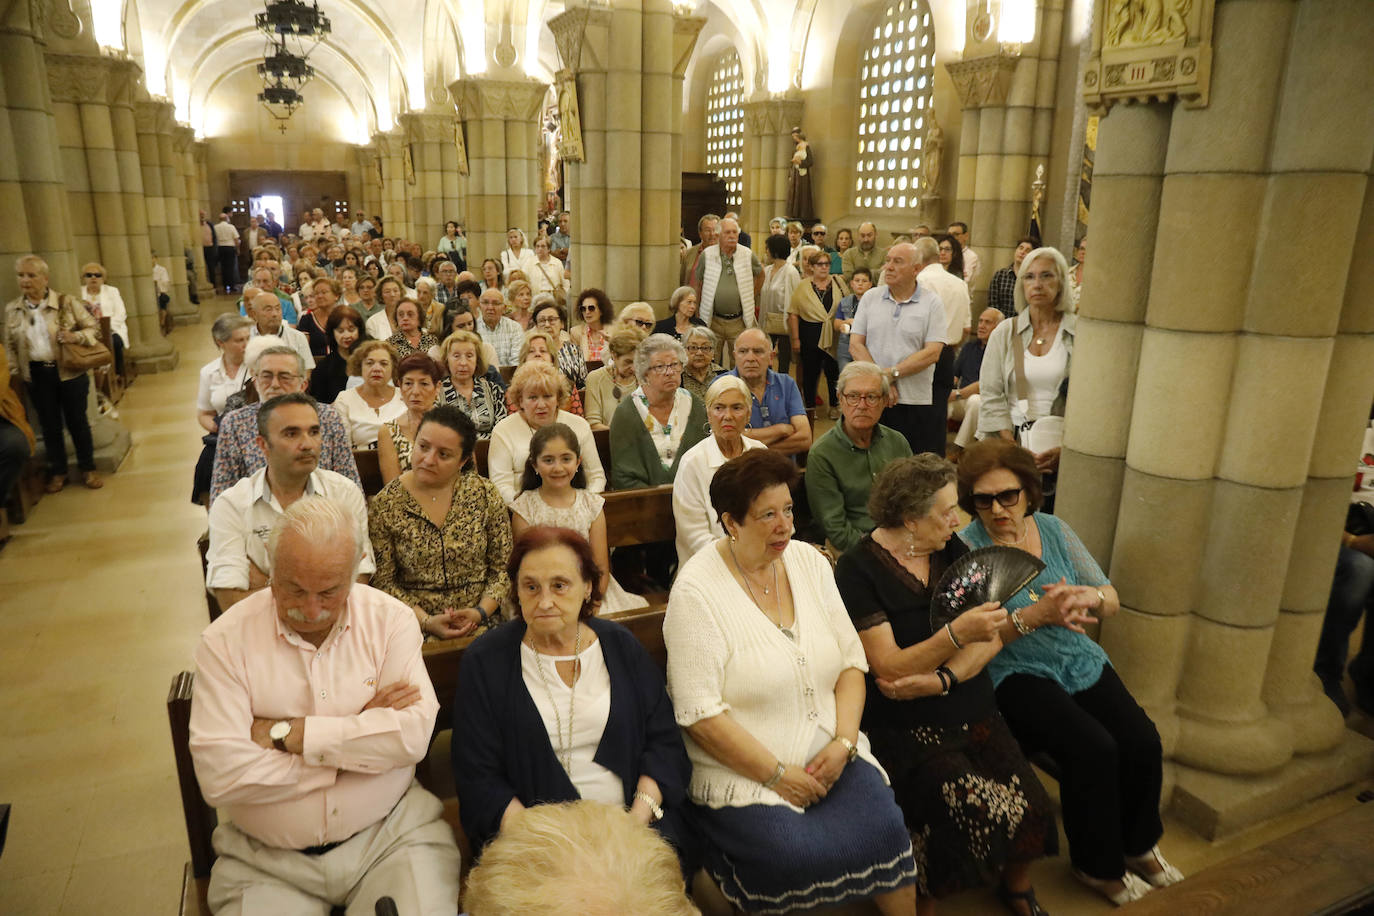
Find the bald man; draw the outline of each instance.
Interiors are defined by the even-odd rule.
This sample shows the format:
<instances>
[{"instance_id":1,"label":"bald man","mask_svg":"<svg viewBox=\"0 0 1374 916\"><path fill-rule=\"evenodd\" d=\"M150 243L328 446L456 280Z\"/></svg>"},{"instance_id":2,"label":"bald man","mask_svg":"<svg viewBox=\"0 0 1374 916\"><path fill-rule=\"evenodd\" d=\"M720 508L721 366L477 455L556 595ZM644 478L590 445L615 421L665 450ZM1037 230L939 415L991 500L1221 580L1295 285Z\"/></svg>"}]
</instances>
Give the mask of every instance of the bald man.
<instances>
[{"instance_id":1,"label":"bald man","mask_svg":"<svg viewBox=\"0 0 1374 916\"><path fill-rule=\"evenodd\" d=\"M960 350L953 367L955 388L949 393L949 417L962 421L953 446L957 453L970 445L977 428L980 399L980 380L982 360L986 350L988 337L1004 317L999 309L989 306L983 310L976 325L975 334Z\"/></svg>"},{"instance_id":2,"label":"bald man","mask_svg":"<svg viewBox=\"0 0 1374 916\"><path fill-rule=\"evenodd\" d=\"M274 292L263 289L251 289L245 298L245 307L247 315L253 319L255 323L251 336L276 336L285 344L301 355L307 374L316 367L307 336L284 321L281 301Z\"/></svg>"}]
</instances>

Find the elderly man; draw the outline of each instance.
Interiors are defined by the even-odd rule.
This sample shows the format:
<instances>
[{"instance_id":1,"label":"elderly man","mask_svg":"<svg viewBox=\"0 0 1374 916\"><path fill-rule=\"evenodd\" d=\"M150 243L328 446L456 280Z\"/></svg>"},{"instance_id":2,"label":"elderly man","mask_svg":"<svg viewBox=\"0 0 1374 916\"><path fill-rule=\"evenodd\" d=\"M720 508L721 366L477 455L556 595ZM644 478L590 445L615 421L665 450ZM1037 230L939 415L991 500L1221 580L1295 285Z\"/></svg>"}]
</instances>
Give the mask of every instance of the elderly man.
<instances>
[{"instance_id":1,"label":"elderly man","mask_svg":"<svg viewBox=\"0 0 1374 916\"><path fill-rule=\"evenodd\" d=\"M829 544L836 553L843 553L855 545L876 526L868 512L868 499L874 477L889 461L911 455L910 445L902 435L878 422L890 395L890 382L879 367L870 362L850 362L840 374L838 385L842 419L820 437L810 449L805 476L806 493L813 516L821 526Z\"/></svg>"},{"instance_id":2,"label":"elderly man","mask_svg":"<svg viewBox=\"0 0 1374 916\"><path fill-rule=\"evenodd\" d=\"M250 217L248 227L244 230L242 237L244 252L244 260L253 260L256 249L260 247L268 237L265 231L260 226L258 217Z\"/></svg>"},{"instance_id":3,"label":"elderly man","mask_svg":"<svg viewBox=\"0 0 1374 916\"><path fill-rule=\"evenodd\" d=\"M322 245L332 236L332 226L329 220L325 215L322 209L317 207L312 210L312 227L314 231L314 237L317 242Z\"/></svg>"},{"instance_id":4,"label":"elderly man","mask_svg":"<svg viewBox=\"0 0 1374 916\"><path fill-rule=\"evenodd\" d=\"M757 308L764 278L761 262L747 247L739 244L740 226L734 219L726 218L719 221L719 233L717 243L704 249L696 264L691 284L698 294L699 302L698 317L715 333L723 356L731 351L736 340L744 330L755 326Z\"/></svg>"},{"instance_id":5,"label":"elderly man","mask_svg":"<svg viewBox=\"0 0 1374 916\"><path fill-rule=\"evenodd\" d=\"M750 328L740 334L734 344L735 368L728 372L742 379L751 392L752 408L750 425L746 435L785 455L793 455L807 450L811 444L811 429L799 388L790 376L775 372L770 368L773 352L771 341L761 329Z\"/></svg>"},{"instance_id":6,"label":"elderly man","mask_svg":"<svg viewBox=\"0 0 1374 916\"><path fill-rule=\"evenodd\" d=\"M972 289L979 274L981 265L979 256L969 245L969 230L967 224L961 221L954 221L948 225L947 232L958 241L962 249L963 259L963 274L966 282Z\"/></svg>"},{"instance_id":7,"label":"elderly man","mask_svg":"<svg viewBox=\"0 0 1374 916\"><path fill-rule=\"evenodd\" d=\"M360 242L366 240L373 229L373 225L365 216L363 211L357 210L354 214L354 220L349 228L351 236Z\"/></svg>"},{"instance_id":8,"label":"elderly man","mask_svg":"<svg viewBox=\"0 0 1374 916\"><path fill-rule=\"evenodd\" d=\"M824 224L818 222L810 228L810 239L813 244L829 255L831 264L830 269L831 275L841 275L843 270L841 253L835 248L828 245L828 227Z\"/></svg>"},{"instance_id":9,"label":"elderly man","mask_svg":"<svg viewBox=\"0 0 1374 916\"><path fill-rule=\"evenodd\" d=\"M900 243L891 247L883 271L883 284L870 289L860 301L849 341L853 360L871 362L883 367L888 379L895 383L882 419L886 425L904 434L914 453L929 452L944 456L944 427L931 428L931 405L934 368L947 341L945 308L935 291L917 286L919 263L913 243Z\"/></svg>"},{"instance_id":10,"label":"elderly man","mask_svg":"<svg viewBox=\"0 0 1374 916\"><path fill-rule=\"evenodd\" d=\"M679 285L686 285L690 283L695 273L697 264L702 251L715 244L717 240L720 217L709 213L698 219L698 231L700 242L685 249L682 253L680 259L680 274Z\"/></svg>"},{"instance_id":11,"label":"elderly man","mask_svg":"<svg viewBox=\"0 0 1374 916\"><path fill-rule=\"evenodd\" d=\"M953 447L955 458L970 445L977 429L980 400L980 378L982 362L989 336L1004 317L998 309L989 306L981 313L976 328L976 336L961 348L953 366L954 388L948 396L949 417L962 421Z\"/></svg>"},{"instance_id":12,"label":"elderly man","mask_svg":"<svg viewBox=\"0 0 1374 916\"><path fill-rule=\"evenodd\" d=\"M275 293L266 289L254 289L249 292L245 300L246 312L255 322L251 336L275 336L301 356L307 374L315 368L315 361L310 349L309 338L302 332L283 321L283 300Z\"/></svg>"},{"instance_id":13,"label":"elderly man","mask_svg":"<svg viewBox=\"0 0 1374 916\"><path fill-rule=\"evenodd\" d=\"M438 261L437 270L437 284L434 297L436 302L442 306L446 306L458 296L458 272L457 267L453 262L446 260Z\"/></svg>"},{"instance_id":14,"label":"elderly man","mask_svg":"<svg viewBox=\"0 0 1374 916\"><path fill-rule=\"evenodd\" d=\"M742 228L739 235L739 244L752 250L752 244L750 234ZM740 217L737 211L727 211L723 218L731 219L738 223L740 222Z\"/></svg>"},{"instance_id":15,"label":"elderly man","mask_svg":"<svg viewBox=\"0 0 1374 916\"><path fill-rule=\"evenodd\" d=\"M238 256L238 247L240 240L240 234L237 228L230 222L228 213L222 211L219 215L219 221L213 226L213 232L221 280L225 293L232 293L234 287L239 285Z\"/></svg>"},{"instance_id":16,"label":"elderly man","mask_svg":"<svg viewBox=\"0 0 1374 916\"><path fill-rule=\"evenodd\" d=\"M570 231L570 212L565 210L558 213L556 231L549 236L550 246L550 253L565 265L569 264L571 240Z\"/></svg>"},{"instance_id":17,"label":"elderly man","mask_svg":"<svg viewBox=\"0 0 1374 916\"><path fill-rule=\"evenodd\" d=\"M874 276L878 276L884 264L886 252L876 246L877 231L873 222L864 222L859 225L857 232L857 244L846 250L841 258L843 278L847 286L858 266L867 267Z\"/></svg>"},{"instance_id":18,"label":"elderly man","mask_svg":"<svg viewBox=\"0 0 1374 916\"><path fill-rule=\"evenodd\" d=\"M956 347L967 335L971 326L970 298L967 283L949 272L939 263L939 244L934 238L920 238L913 243L921 268L917 276L918 285L933 290L943 304L946 324L946 340L948 344L941 353L933 378L932 401L927 409L931 415L927 421L933 430L936 425L945 431L948 419L948 405L954 382L954 363Z\"/></svg>"},{"instance_id":19,"label":"elderly man","mask_svg":"<svg viewBox=\"0 0 1374 916\"><path fill-rule=\"evenodd\" d=\"M284 344L273 344L262 351L255 363L249 366L259 398L258 402L229 412L221 420L215 452L211 483L211 503L237 482L266 466L266 459L257 443L257 415L263 404L274 397L305 390L307 377L304 363L299 352ZM341 474L361 486L361 482L353 456L348 432L337 412L330 405L319 405L319 418L323 441L318 459L320 466Z\"/></svg>"},{"instance_id":20,"label":"elderly man","mask_svg":"<svg viewBox=\"0 0 1374 916\"><path fill-rule=\"evenodd\" d=\"M513 366L517 364L524 333L519 324L503 314L505 305L504 297L499 289L491 288L482 292L479 301L480 318L477 322L477 332L484 342L490 344L496 352L498 366Z\"/></svg>"},{"instance_id":21,"label":"elderly man","mask_svg":"<svg viewBox=\"0 0 1374 916\"><path fill-rule=\"evenodd\" d=\"M367 533L367 510L361 489L341 474L318 467L322 438L318 406L310 396L299 392L279 396L263 404L257 415L257 445L266 457L266 466L228 488L210 509L206 585L225 609L269 584L273 569L267 553L268 533L285 510L305 496L323 496L337 501L355 520L355 534L364 545L364 556L359 568L359 581L365 582L375 569Z\"/></svg>"},{"instance_id":22,"label":"elderly man","mask_svg":"<svg viewBox=\"0 0 1374 916\"><path fill-rule=\"evenodd\" d=\"M205 630L195 653L197 673L190 725L190 746L199 786L207 801L228 816L213 834L216 858L207 898L213 913L325 914L338 905L354 913L373 913L379 898L392 897L398 912L420 914L454 913L457 907L460 856L438 799L414 782L414 764L425 757L439 706L421 654L422 637L414 614L401 601L354 581L366 550L351 510L324 496L306 496L291 504L274 523L267 546L273 573L268 587L239 602Z\"/></svg>"},{"instance_id":23,"label":"elderly man","mask_svg":"<svg viewBox=\"0 0 1374 916\"><path fill-rule=\"evenodd\" d=\"M272 267L275 262L263 260L254 265L251 275L251 286L246 288L238 303L242 314L247 314L247 300L254 291L264 291L273 293L279 300L284 321L291 325L297 324L299 320L294 300L278 289L278 271Z\"/></svg>"}]
</instances>

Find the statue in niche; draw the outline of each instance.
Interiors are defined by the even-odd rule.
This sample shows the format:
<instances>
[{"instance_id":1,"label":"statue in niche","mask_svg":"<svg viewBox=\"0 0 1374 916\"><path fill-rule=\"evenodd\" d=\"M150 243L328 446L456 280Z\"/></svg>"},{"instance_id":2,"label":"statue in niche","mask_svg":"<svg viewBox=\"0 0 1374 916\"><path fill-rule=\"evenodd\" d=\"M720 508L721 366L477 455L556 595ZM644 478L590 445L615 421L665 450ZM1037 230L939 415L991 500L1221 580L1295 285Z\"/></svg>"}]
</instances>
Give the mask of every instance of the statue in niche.
<instances>
[{"instance_id":1,"label":"statue in niche","mask_svg":"<svg viewBox=\"0 0 1374 916\"><path fill-rule=\"evenodd\" d=\"M800 220L808 220L814 217L811 171L814 167L814 155L803 131L798 125L791 130L791 137L795 145L794 152L791 157L787 189L786 212L789 217Z\"/></svg>"},{"instance_id":2,"label":"statue in niche","mask_svg":"<svg viewBox=\"0 0 1374 916\"><path fill-rule=\"evenodd\" d=\"M1110 47L1162 44L1171 41L1184 40L1188 35L1187 18L1192 8L1192 0L1111 0L1106 10L1104 44Z\"/></svg>"},{"instance_id":3,"label":"statue in niche","mask_svg":"<svg viewBox=\"0 0 1374 916\"><path fill-rule=\"evenodd\" d=\"M930 125L927 130L922 147L922 164L921 177L925 198L939 197L939 184L942 173L942 162L944 142L944 132L937 122L932 108L929 114Z\"/></svg>"},{"instance_id":4,"label":"statue in niche","mask_svg":"<svg viewBox=\"0 0 1374 916\"><path fill-rule=\"evenodd\" d=\"M559 152L562 160L581 162L585 160L575 77L571 72L564 72L557 76L558 108L560 117L561 137Z\"/></svg>"}]
</instances>

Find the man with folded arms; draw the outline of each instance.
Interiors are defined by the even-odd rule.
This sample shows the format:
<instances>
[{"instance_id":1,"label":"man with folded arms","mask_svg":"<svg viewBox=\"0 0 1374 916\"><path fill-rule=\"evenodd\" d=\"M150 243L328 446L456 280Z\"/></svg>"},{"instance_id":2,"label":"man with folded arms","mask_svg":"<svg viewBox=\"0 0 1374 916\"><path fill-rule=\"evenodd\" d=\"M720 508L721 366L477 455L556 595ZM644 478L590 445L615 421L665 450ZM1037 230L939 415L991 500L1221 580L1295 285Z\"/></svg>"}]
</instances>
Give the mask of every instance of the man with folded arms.
<instances>
[{"instance_id":1,"label":"man with folded arms","mask_svg":"<svg viewBox=\"0 0 1374 916\"><path fill-rule=\"evenodd\" d=\"M421 655L421 635L413 613L401 602L354 580L364 553L351 512L330 498L309 495L291 505L273 527L267 547L274 572L270 586L240 602L207 628L195 653L197 672L190 727L190 746L201 792L228 817L214 832L215 861L207 897L212 913L260 916L326 914L336 905L371 914L379 897L390 896L405 914L453 914L457 906L460 857L439 800L414 781L414 764L425 756L439 707Z\"/></svg>"}]
</instances>

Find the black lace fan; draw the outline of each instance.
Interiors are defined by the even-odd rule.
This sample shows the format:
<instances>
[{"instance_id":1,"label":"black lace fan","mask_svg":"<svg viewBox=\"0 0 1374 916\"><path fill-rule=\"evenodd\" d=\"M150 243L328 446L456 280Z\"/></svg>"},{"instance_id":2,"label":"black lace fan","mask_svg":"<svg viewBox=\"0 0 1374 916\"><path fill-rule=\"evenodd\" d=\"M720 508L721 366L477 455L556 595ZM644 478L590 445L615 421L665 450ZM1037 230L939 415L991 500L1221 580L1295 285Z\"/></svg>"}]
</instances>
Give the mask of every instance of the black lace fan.
<instances>
[{"instance_id":1,"label":"black lace fan","mask_svg":"<svg viewBox=\"0 0 1374 916\"><path fill-rule=\"evenodd\" d=\"M939 629L968 609L990 601L1005 602L1036 578L1045 568L1045 564L1038 558L1020 549L1006 546L989 546L966 553L945 571L934 589L930 611L932 631Z\"/></svg>"}]
</instances>

